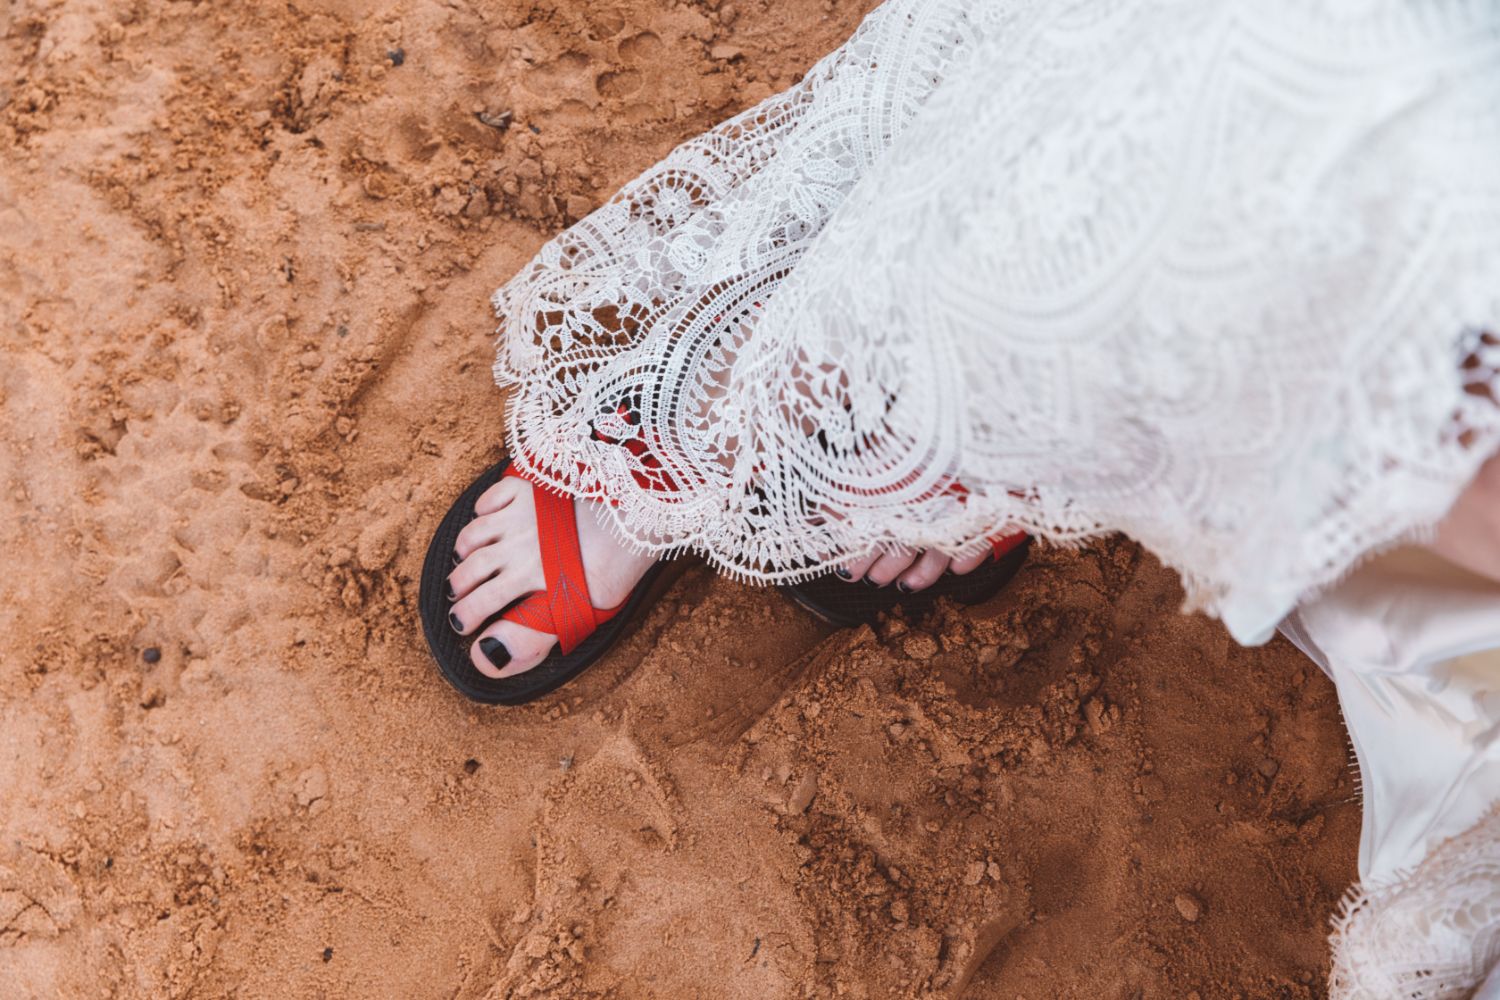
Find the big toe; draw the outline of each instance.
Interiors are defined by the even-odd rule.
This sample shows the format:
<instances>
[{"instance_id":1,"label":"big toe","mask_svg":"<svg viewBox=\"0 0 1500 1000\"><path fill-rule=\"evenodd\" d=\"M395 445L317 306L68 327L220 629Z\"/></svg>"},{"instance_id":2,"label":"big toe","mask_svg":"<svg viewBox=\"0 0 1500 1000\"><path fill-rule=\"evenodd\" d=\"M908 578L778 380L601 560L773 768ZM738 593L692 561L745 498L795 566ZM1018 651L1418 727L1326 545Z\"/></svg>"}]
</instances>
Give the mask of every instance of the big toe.
<instances>
[{"instance_id":1,"label":"big toe","mask_svg":"<svg viewBox=\"0 0 1500 1000\"><path fill-rule=\"evenodd\" d=\"M521 674L535 667L545 659L555 644L556 636L524 627L513 622L501 620L486 628L471 646L471 660L481 673L492 678L501 679Z\"/></svg>"}]
</instances>

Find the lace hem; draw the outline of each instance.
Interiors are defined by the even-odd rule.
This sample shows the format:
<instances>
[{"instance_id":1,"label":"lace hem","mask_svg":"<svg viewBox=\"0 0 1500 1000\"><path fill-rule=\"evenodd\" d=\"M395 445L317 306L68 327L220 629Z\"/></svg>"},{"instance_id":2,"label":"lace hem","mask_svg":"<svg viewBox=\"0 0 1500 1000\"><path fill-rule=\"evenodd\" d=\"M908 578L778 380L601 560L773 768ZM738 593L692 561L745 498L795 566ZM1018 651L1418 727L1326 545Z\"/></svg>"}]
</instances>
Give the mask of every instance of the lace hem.
<instances>
[{"instance_id":1,"label":"lace hem","mask_svg":"<svg viewBox=\"0 0 1500 1000\"><path fill-rule=\"evenodd\" d=\"M575 495L609 498L621 537L653 552L691 547L734 576L770 582L808 576L876 546L968 551L1006 524L1062 544L1123 530L1183 573L1191 604L1221 615L1240 641L1260 641L1297 600L1340 577L1367 552L1418 537L1438 521L1500 439L1494 348L1463 332L1500 326L1500 104L1500 9L1486 0L1379 0L1348 6L1277 2L887 0L798 86L686 143L554 241L494 297L501 328L495 378L511 390L507 424L514 455L532 473Z\"/></svg>"},{"instance_id":2,"label":"lace hem","mask_svg":"<svg viewBox=\"0 0 1500 1000\"><path fill-rule=\"evenodd\" d=\"M1500 811L1492 811L1485 819L1437 849L1411 874L1378 884L1356 886L1345 900L1332 933L1333 966L1330 978L1331 1000L1464 1000L1500 967Z\"/></svg>"}]
</instances>

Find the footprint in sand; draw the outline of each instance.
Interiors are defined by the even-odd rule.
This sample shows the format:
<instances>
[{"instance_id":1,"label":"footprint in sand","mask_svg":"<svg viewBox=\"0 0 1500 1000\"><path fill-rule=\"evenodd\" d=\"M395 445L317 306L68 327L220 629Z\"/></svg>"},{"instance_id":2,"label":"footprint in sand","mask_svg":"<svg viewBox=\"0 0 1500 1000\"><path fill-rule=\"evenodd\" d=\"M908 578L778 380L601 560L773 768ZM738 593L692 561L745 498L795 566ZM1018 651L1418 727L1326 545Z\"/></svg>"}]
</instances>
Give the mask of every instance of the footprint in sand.
<instances>
[{"instance_id":1,"label":"footprint in sand","mask_svg":"<svg viewBox=\"0 0 1500 1000\"><path fill-rule=\"evenodd\" d=\"M71 929L82 911L75 887L56 863L17 847L13 865L0 864L0 949L23 946L30 942L50 940Z\"/></svg>"},{"instance_id":2,"label":"footprint in sand","mask_svg":"<svg viewBox=\"0 0 1500 1000\"><path fill-rule=\"evenodd\" d=\"M831 631L791 604L772 588L749 587L711 576L701 569L682 584L682 591L690 594L632 675L626 695L625 722L627 731L647 749L672 749L703 740L722 748L736 741L792 684L807 664L807 657Z\"/></svg>"},{"instance_id":3,"label":"footprint in sand","mask_svg":"<svg viewBox=\"0 0 1500 1000\"><path fill-rule=\"evenodd\" d=\"M710 830L722 829L722 822L695 833L685 823L703 824L702 808L689 811L661 770L641 747L622 735L612 739L547 792L545 804L534 821L536 852L533 896L506 926L516 928L511 942L495 941L506 956L490 996L503 997L602 995L648 982L650 996L711 996L725 974L748 996L793 996L812 975L812 931L796 915L795 903L785 885L767 886L764 873L783 867L785 846L773 838L753 837L737 841L731 858Z\"/></svg>"},{"instance_id":4,"label":"footprint in sand","mask_svg":"<svg viewBox=\"0 0 1500 1000\"><path fill-rule=\"evenodd\" d=\"M621 736L579 765L547 793L545 803L533 825L536 853L533 898L512 921L523 925L494 992L504 996L526 996L583 983L585 950L598 944L603 927L619 919L621 893L637 897L629 912L650 912L655 907L639 903L637 878L677 843L677 808L670 791L633 743ZM631 857L629 869L621 862Z\"/></svg>"}]
</instances>

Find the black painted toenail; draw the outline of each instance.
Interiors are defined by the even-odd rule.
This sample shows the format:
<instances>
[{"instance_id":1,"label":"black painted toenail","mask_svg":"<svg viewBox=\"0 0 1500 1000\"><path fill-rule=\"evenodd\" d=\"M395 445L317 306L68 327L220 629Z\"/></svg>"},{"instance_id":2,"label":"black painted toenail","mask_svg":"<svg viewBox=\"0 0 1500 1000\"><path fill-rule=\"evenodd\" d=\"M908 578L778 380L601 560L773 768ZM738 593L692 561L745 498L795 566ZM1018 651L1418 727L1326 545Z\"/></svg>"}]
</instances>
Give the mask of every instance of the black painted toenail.
<instances>
[{"instance_id":1,"label":"black painted toenail","mask_svg":"<svg viewBox=\"0 0 1500 1000\"><path fill-rule=\"evenodd\" d=\"M455 566L459 564L463 560L459 553L457 549L455 548L452 555L452 561Z\"/></svg>"},{"instance_id":2,"label":"black painted toenail","mask_svg":"<svg viewBox=\"0 0 1500 1000\"><path fill-rule=\"evenodd\" d=\"M853 581L853 575L849 570L842 568L835 569L835 575L844 580L849 581Z\"/></svg>"},{"instance_id":3,"label":"black painted toenail","mask_svg":"<svg viewBox=\"0 0 1500 1000\"><path fill-rule=\"evenodd\" d=\"M909 594L913 592L913 588L910 587L903 582L897 581L896 586L899 591L904 594Z\"/></svg>"},{"instance_id":4,"label":"black painted toenail","mask_svg":"<svg viewBox=\"0 0 1500 1000\"><path fill-rule=\"evenodd\" d=\"M451 603L457 600L456 592L450 582L446 589L446 598Z\"/></svg>"},{"instance_id":5,"label":"black painted toenail","mask_svg":"<svg viewBox=\"0 0 1500 1000\"><path fill-rule=\"evenodd\" d=\"M494 637L485 637L480 640L480 652L497 668L504 668L510 661L512 657L505 645Z\"/></svg>"},{"instance_id":6,"label":"black painted toenail","mask_svg":"<svg viewBox=\"0 0 1500 1000\"><path fill-rule=\"evenodd\" d=\"M868 577L863 577L861 581L866 585L873 588L878 588L884 586Z\"/></svg>"},{"instance_id":7,"label":"black painted toenail","mask_svg":"<svg viewBox=\"0 0 1500 1000\"><path fill-rule=\"evenodd\" d=\"M449 623L455 632L462 634L464 630L461 622L457 616L456 613L450 612L449 619Z\"/></svg>"}]
</instances>

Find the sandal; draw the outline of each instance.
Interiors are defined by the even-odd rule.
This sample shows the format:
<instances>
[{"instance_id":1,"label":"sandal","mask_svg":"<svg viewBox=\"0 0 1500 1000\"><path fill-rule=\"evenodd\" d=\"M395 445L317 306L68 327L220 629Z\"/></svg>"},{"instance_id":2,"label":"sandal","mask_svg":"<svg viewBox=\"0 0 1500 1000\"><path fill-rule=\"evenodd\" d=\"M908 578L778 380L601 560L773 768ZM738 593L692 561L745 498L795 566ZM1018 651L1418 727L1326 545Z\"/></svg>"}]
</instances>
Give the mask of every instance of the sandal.
<instances>
[{"instance_id":1,"label":"sandal","mask_svg":"<svg viewBox=\"0 0 1500 1000\"><path fill-rule=\"evenodd\" d=\"M505 475L525 478L506 458L482 474L457 499L438 526L425 557L419 591L419 609L429 648L446 680L468 699L488 704L518 705L540 698L582 673L616 642L648 599L665 563L654 564L623 603L609 610L592 607L582 562L572 499L534 482L538 537L548 589L524 596L483 623L469 636L458 635L449 624L451 605L446 595L457 535L476 516L474 506L481 494ZM501 680L481 673L473 664L468 651L477 634L501 618L558 636L558 645L536 668Z\"/></svg>"},{"instance_id":2,"label":"sandal","mask_svg":"<svg viewBox=\"0 0 1500 1000\"><path fill-rule=\"evenodd\" d=\"M919 591L905 592L893 584L884 587L866 586L844 579L833 573L795 584L782 585L780 589L798 605L826 623L843 629L874 623L880 615L900 607L907 615L918 615L930 609L939 598L947 598L966 605L979 604L996 595L1016 574L1026 559L1031 542L1030 535L1020 533L1003 536L991 542L992 557L968 574L947 573L931 586Z\"/></svg>"}]
</instances>

